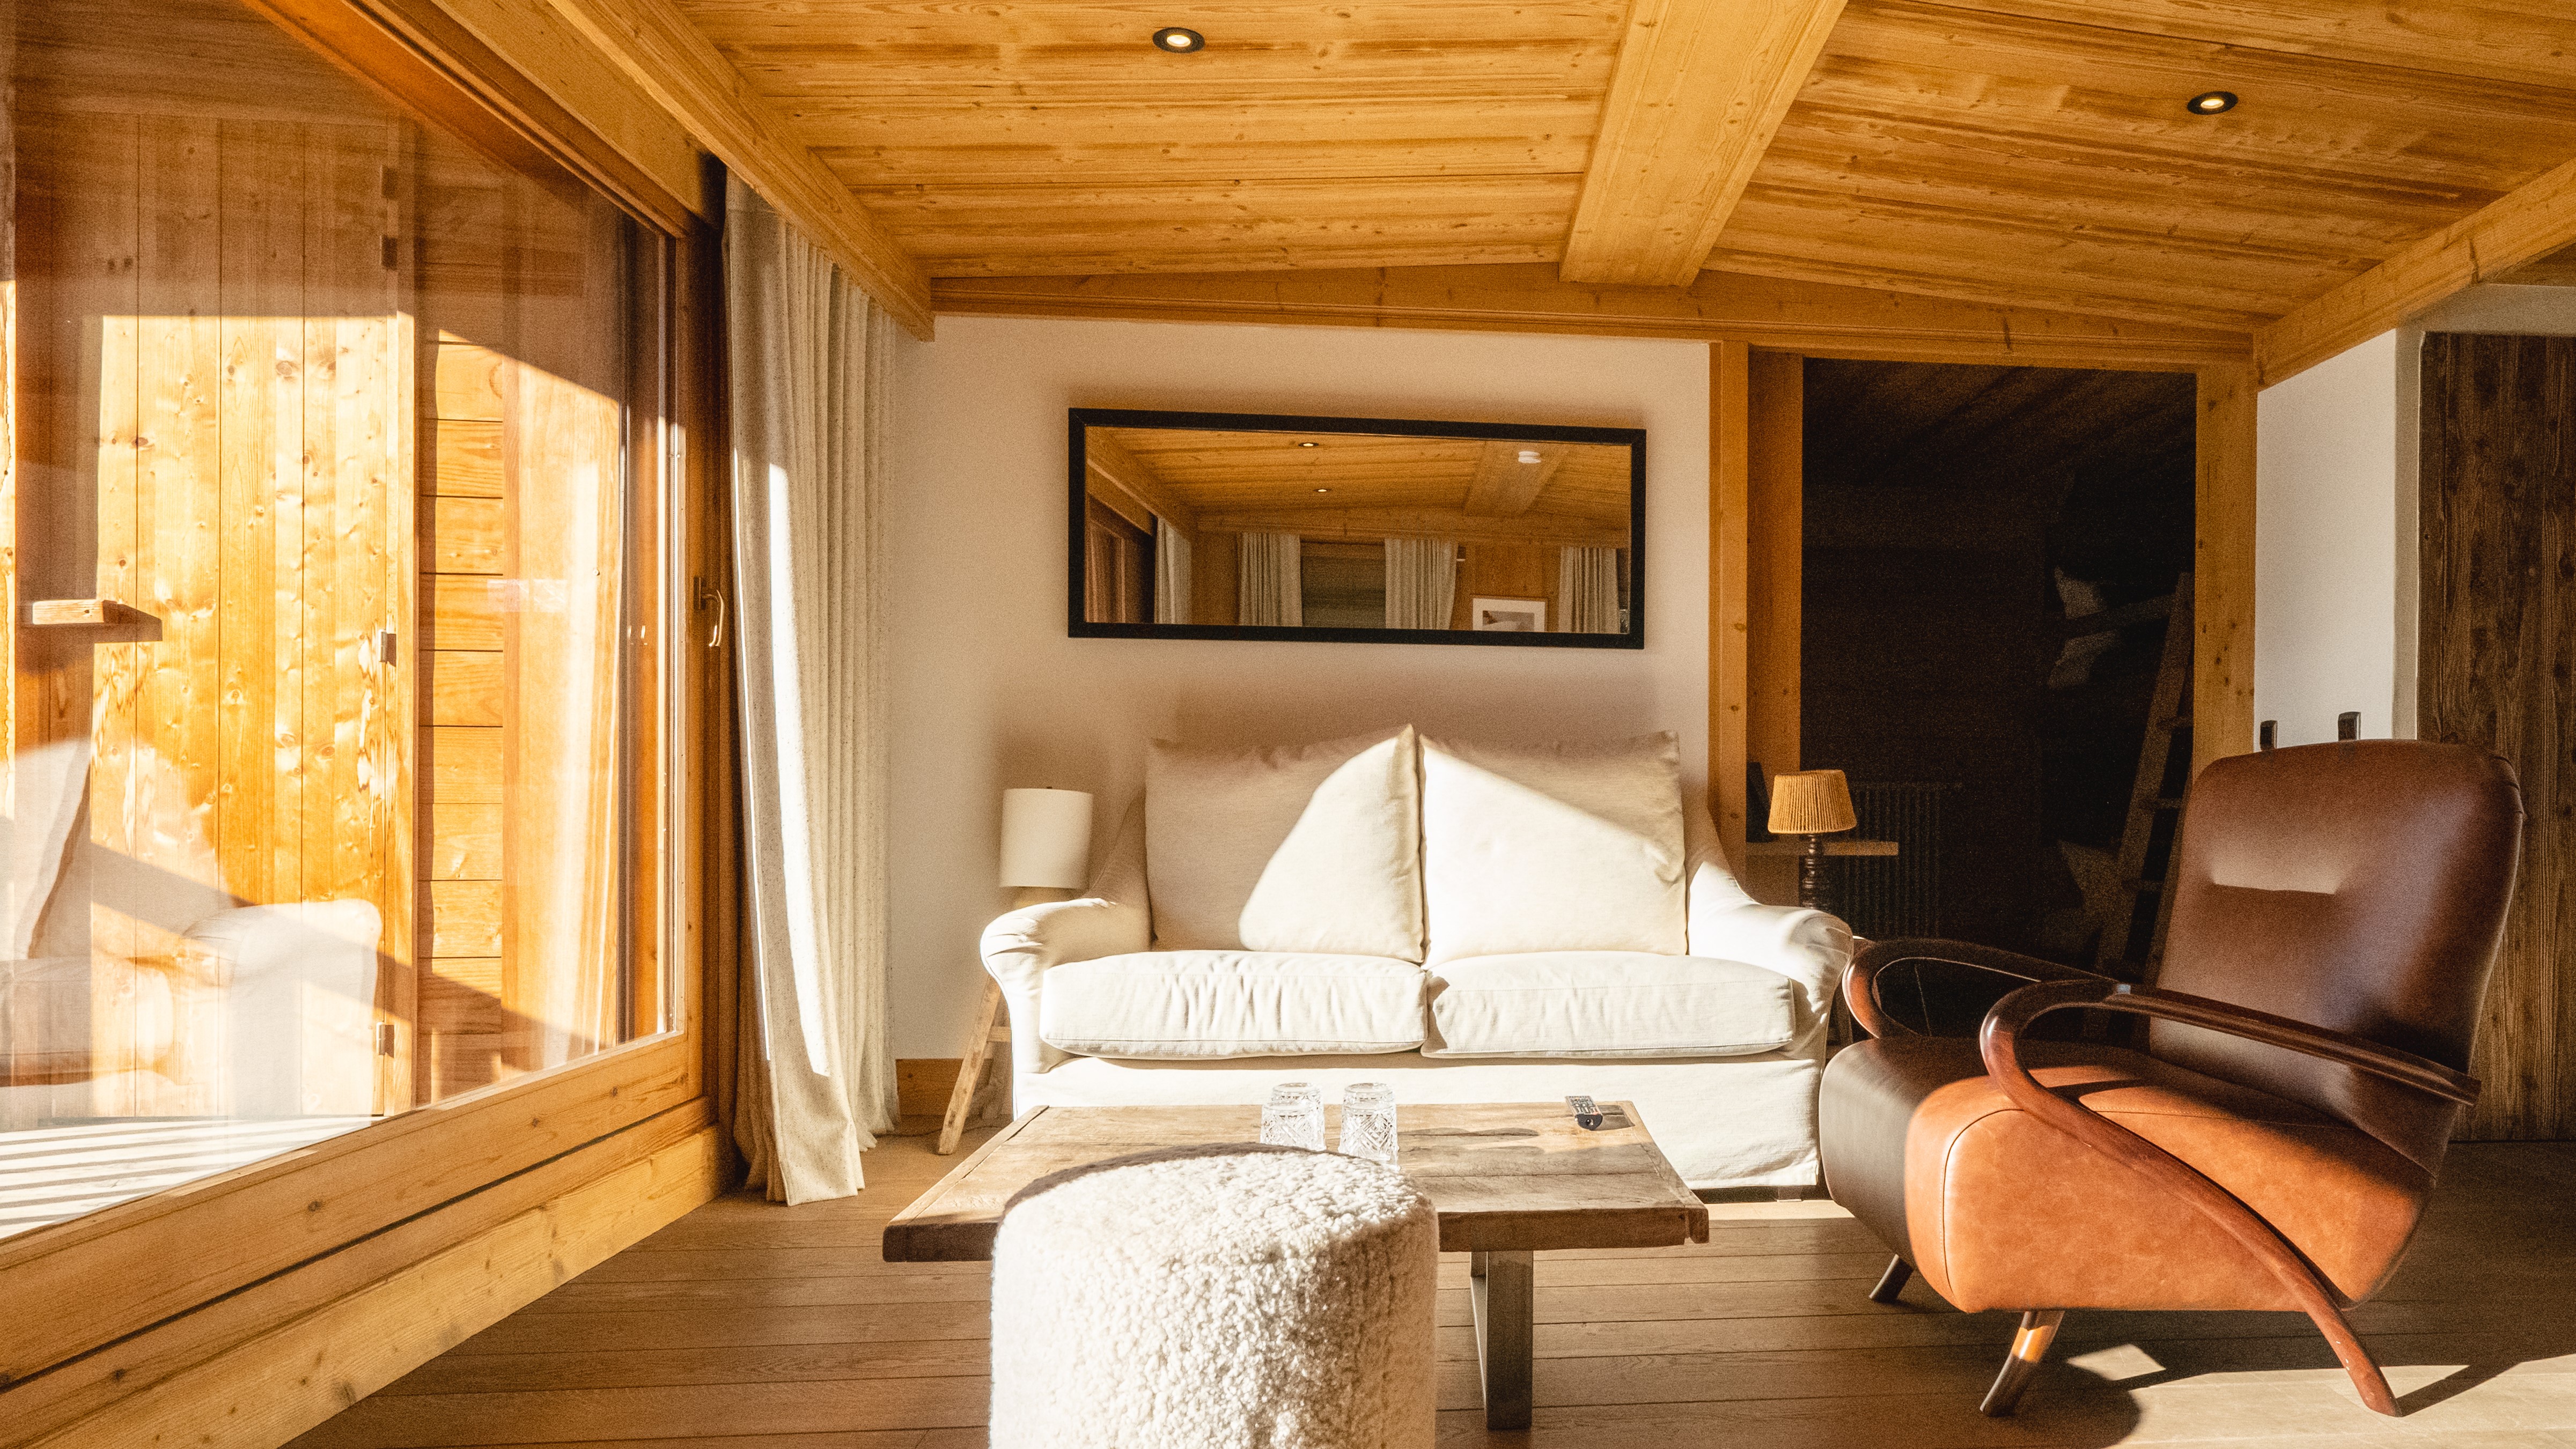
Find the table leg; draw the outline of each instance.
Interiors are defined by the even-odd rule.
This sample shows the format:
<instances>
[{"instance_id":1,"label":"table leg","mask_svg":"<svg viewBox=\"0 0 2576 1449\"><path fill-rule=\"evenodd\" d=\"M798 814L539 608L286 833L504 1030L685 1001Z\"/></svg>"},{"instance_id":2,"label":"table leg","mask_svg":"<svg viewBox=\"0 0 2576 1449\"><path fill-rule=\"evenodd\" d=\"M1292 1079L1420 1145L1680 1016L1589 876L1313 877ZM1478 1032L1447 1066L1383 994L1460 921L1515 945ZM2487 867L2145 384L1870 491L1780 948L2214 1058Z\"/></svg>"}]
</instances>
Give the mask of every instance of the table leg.
<instances>
[{"instance_id":1,"label":"table leg","mask_svg":"<svg viewBox=\"0 0 2576 1449\"><path fill-rule=\"evenodd\" d=\"M1531 1423L1534 1322L1533 1261L1529 1251L1474 1253L1471 1259L1471 1292L1480 1372L1489 1430L1526 1429Z\"/></svg>"}]
</instances>

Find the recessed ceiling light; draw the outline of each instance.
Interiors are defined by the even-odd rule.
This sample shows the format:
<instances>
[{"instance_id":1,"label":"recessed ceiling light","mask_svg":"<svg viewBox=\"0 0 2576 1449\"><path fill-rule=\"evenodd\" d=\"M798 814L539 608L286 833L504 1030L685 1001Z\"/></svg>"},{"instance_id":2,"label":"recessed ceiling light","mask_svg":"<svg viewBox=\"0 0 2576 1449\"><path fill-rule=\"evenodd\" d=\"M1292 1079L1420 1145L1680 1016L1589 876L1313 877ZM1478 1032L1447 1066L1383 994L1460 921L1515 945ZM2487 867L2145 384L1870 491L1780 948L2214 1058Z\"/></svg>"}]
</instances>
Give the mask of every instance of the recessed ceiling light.
<instances>
[{"instance_id":1,"label":"recessed ceiling light","mask_svg":"<svg viewBox=\"0 0 2576 1449\"><path fill-rule=\"evenodd\" d=\"M1329 493L1331 490L1325 487L1317 487L1314 491L1319 494Z\"/></svg>"},{"instance_id":2,"label":"recessed ceiling light","mask_svg":"<svg viewBox=\"0 0 2576 1449\"><path fill-rule=\"evenodd\" d=\"M2232 109L2238 104L2239 97L2230 91L2210 91L2192 97L2186 104L2187 109L2195 114L2210 115L2222 113Z\"/></svg>"},{"instance_id":3,"label":"recessed ceiling light","mask_svg":"<svg viewBox=\"0 0 2576 1449\"><path fill-rule=\"evenodd\" d=\"M1320 446L1316 441L1301 441L1297 445L1302 448L1312 448Z\"/></svg>"},{"instance_id":4,"label":"recessed ceiling light","mask_svg":"<svg viewBox=\"0 0 2576 1449\"><path fill-rule=\"evenodd\" d=\"M1535 449L1523 449L1518 452L1517 457L1519 463L1523 465L1537 465L1541 460L1541 454Z\"/></svg>"},{"instance_id":5,"label":"recessed ceiling light","mask_svg":"<svg viewBox=\"0 0 2576 1449\"><path fill-rule=\"evenodd\" d=\"M1196 31L1181 27L1166 27L1153 33L1152 42L1157 48L1174 53L1192 53L1205 49L1205 38Z\"/></svg>"}]
</instances>

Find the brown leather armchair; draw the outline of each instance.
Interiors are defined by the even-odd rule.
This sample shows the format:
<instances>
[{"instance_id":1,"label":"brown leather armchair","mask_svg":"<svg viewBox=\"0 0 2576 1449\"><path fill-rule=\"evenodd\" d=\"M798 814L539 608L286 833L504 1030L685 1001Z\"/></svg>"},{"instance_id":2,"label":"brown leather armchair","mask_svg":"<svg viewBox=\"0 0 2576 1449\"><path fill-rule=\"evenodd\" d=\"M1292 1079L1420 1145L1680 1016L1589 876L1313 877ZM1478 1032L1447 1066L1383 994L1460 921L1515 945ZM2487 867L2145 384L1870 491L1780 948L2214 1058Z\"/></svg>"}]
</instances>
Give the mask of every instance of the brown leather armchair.
<instances>
[{"instance_id":1,"label":"brown leather armchair","mask_svg":"<svg viewBox=\"0 0 2576 1449\"><path fill-rule=\"evenodd\" d=\"M1960 1310L2021 1310L2021 1328L1982 1411L2009 1414L2069 1309L2304 1310L2323 1333L2371 1409L2397 1412L2384 1378L2341 1314L2385 1284L2418 1225L2457 1114L2479 1091L2466 1066L2518 859L2523 807L2510 765L2479 750L2409 741L2365 741L2282 749L2214 761L2194 785L2169 878L2176 888L2163 967L2153 988L1966 943L1922 940L1875 942L1856 958L1844 986L1854 1017L1874 1037L1838 1053L1823 1080L1819 1130L1828 1190L1897 1253L1872 1298L1891 1303L1914 1271ZM1975 1041L1913 1034L1881 1009L1879 974L1904 961L1943 961L2028 980L1989 1011ZM2146 1018L2141 1047L2033 1038L2026 1030L2046 1013L2110 1011Z\"/></svg>"}]
</instances>

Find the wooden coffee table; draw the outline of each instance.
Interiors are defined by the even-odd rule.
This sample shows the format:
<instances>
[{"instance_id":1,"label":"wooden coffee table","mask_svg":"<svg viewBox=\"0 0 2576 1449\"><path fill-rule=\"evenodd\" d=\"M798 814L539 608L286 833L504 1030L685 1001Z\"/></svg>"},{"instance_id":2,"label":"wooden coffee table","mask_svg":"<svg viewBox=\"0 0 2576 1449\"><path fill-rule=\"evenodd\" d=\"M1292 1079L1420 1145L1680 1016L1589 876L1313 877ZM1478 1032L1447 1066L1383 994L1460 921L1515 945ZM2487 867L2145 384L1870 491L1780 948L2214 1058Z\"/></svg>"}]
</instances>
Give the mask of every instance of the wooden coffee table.
<instances>
[{"instance_id":1,"label":"wooden coffee table","mask_svg":"<svg viewBox=\"0 0 2576 1449\"><path fill-rule=\"evenodd\" d=\"M1708 1241L1709 1217L1625 1103L1602 1104L1603 1125L1587 1131L1560 1103L1400 1106L1399 1167L1437 1208L1441 1251L1470 1253L1474 1313L1488 1427L1514 1430L1530 1423L1534 1324L1533 1251L1656 1247ZM883 1232L883 1257L890 1262L989 1261L1003 1208L1020 1187L1053 1172L1156 1148L1257 1140L1261 1113L1257 1106L1040 1108L1011 1123L892 1220ZM1328 1126L1338 1131L1338 1108L1328 1108Z\"/></svg>"}]
</instances>

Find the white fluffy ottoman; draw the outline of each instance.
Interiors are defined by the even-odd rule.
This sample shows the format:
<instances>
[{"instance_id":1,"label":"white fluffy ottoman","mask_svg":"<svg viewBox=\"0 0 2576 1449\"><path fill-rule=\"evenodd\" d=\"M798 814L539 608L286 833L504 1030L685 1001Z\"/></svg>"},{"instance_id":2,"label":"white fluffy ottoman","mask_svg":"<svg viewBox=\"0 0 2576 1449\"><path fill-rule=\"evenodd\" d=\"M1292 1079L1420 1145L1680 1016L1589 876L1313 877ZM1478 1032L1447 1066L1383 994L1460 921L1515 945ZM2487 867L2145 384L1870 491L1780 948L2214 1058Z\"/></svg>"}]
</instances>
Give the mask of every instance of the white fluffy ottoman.
<instances>
[{"instance_id":1,"label":"white fluffy ottoman","mask_svg":"<svg viewBox=\"0 0 2576 1449\"><path fill-rule=\"evenodd\" d=\"M996 1449L1428 1449L1434 1438L1433 1338L1437 1232L1435 1210L1394 1170L1354 1158L1248 1144L1147 1153L1040 1180L1016 1197L1000 1227L993 1260L991 1445Z\"/></svg>"}]
</instances>

